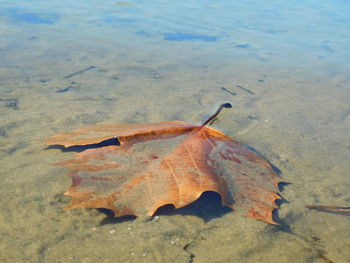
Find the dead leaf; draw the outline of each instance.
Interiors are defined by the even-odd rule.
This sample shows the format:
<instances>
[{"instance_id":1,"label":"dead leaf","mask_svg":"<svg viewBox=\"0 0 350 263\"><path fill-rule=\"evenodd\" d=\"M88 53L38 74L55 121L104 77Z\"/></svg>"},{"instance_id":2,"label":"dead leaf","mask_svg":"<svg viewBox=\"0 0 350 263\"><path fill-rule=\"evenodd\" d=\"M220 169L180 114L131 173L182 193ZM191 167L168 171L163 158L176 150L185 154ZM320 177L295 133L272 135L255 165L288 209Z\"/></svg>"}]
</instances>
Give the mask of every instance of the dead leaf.
<instances>
[{"instance_id":1,"label":"dead leaf","mask_svg":"<svg viewBox=\"0 0 350 263\"><path fill-rule=\"evenodd\" d=\"M249 217L264 221L271 224L277 224L272 217L272 211L278 208L275 201L282 198L278 195L278 185L282 180L275 172L268 161L252 150L219 131L210 127L198 125L194 125L179 121L171 121L148 124L101 124L90 126L70 132L56 135L45 140L47 145L60 145L66 147L96 144L108 139L115 138L121 145L110 145L86 150L76 154L75 158L55 164L71 169L69 175L72 179L72 186L64 193L72 197L71 203L65 209L78 208L104 208L112 210L116 217L127 215L145 215L152 216L160 206L171 204L178 208L186 206L198 199L204 191L214 191L220 194L223 206L227 206L235 210L241 210Z\"/></svg>"}]
</instances>

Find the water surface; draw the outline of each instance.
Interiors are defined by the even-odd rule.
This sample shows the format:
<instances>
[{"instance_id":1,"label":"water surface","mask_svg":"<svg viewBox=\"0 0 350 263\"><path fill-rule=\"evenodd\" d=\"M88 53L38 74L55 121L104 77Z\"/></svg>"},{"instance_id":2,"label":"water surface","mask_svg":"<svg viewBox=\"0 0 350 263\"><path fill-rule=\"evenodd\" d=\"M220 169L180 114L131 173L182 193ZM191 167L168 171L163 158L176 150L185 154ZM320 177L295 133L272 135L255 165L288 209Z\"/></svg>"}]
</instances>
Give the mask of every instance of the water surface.
<instances>
[{"instance_id":1,"label":"water surface","mask_svg":"<svg viewBox=\"0 0 350 263\"><path fill-rule=\"evenodd\" d=\"M350 7L346 1L234 1L88 1L15 1L2 0L0 12L0 230L0 262L333 262L350 262L349 216L309 211L303 206L313 204L349 206L350 135L350 65ZM45 149L42 139L55 134L97 123L139 123L178 120L199 123L221 103L230 101L235 108L223 112L214 126L238 140L251 146L281 170L283 178L290 183L282 192L285 199L278 214L283 225L278 227L240 216L220 207L220 198L214 194L205 195L199 202L180 211L164 209L151 221L142 218L109 220L104 213L93 209L62 210L70 201L63 194L70 184L70 179L64 176L67 170L49 164L71 158L73 153Z\"/></svg>"}]
</instances>

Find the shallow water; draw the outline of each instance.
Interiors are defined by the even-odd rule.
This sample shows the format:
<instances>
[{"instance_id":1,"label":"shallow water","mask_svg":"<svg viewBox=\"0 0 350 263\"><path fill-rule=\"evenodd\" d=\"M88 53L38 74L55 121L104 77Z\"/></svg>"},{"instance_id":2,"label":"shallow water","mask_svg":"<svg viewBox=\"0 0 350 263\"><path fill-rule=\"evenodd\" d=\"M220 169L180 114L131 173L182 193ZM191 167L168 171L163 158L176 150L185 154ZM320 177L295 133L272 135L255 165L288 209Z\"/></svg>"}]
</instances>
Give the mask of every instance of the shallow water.
<instances>
[{"instance_id":1,"label":"shallow water","mask_svg":"<svg viewBox=\"0 0 350 263\"><path fill-rule=\"evenodd\" d=\"M237 3L226 1L148 1L91 1L87 4L82 1L15 1L2 0L0 12L0 230L0 262L350 262L350 216L309 211L303 206L313 204L349 206L350 133L350 45L350 8L346 1L245 1ZM71 158L73 154L45 148L42 139L55 134L97 123L140 123L176 120L198 123L219 104L228 100L235 108L223 112L214 126L243 143L250 145L280 169L285 180L291 183L282 190L285 201L277 213L284 226L278 227L240 216L220 207L220 197L209 193L192 205L178 211L163 209L151 221L140 218L109 219L103 212L92 209L61 210L70 201L63 194L70 184L70 179L64 176L66 169L49 164Z\"/></svg>"}]
</instances>

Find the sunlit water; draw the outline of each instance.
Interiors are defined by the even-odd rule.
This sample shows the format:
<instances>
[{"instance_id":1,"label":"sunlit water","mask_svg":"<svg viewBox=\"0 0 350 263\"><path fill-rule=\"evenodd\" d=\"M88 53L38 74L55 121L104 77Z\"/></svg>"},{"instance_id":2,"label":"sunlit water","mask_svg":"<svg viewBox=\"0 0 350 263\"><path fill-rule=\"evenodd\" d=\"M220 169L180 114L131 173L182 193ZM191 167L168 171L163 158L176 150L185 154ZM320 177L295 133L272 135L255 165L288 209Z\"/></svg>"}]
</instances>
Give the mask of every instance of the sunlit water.
<instances>
[{"instance_id":1,"label":"sunlit water","mask_svg":"<svg viewBox=\"0 0 350 263\"><path fill-rule=\"evenodd\" d=\"M2 0L0 7L0 262L350 262L350 216L306 210L305 205L311 204L349 206L350 135L350 8L347 1L69 1L12 1ZM282 194L286 201L278 212L280 227L240 216L220 207L219 197L215 195L204 196L198 203L179 211L163 209L153 220L136 219L114 220L106 218L105 214L93 209L62 210L70 201L63 194L70 184L70 179L64 176L66 169L49 164L71 158L73 154L45 148L42 139L55 134L97 123L139 123L178 120L199 123L221 103L227 101L235 104L233 109L224 111L214 126L238 140L251 146L281 170L282 177L291 184L283 188Z\"/></svg>"}]
</instances>

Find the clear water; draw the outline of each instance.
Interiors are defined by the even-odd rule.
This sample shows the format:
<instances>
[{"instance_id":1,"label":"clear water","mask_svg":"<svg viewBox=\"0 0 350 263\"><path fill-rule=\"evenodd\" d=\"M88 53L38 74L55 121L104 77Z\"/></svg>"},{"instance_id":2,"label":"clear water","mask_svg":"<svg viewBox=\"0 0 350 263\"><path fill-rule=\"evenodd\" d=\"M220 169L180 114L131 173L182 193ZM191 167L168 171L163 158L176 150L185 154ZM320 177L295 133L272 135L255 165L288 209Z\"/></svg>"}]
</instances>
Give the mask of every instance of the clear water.
<instances>
[{"instance_id":1,"label":"clear water","mask_svg":"<svg viewBox=\"0 0 350 263\"><path fill-rule=\"evenodd\" d=\"M346 1L162 1L13 1L1 0L0 5L0 231L0 262L350 262L350 216L306 210L304 206L309 204L349 206L350 135L350 44L350 5ZM280 169L285 180L292 183L281 192L286 201L277 214L285 226L277 227L237 215L221 208L218 196L205 196L198 203L184 210L163 212L150 222L142 219L106 220L106 215L93 209L61 210L70 200L62 194L71 185L65 169L49 164L71 158L73 154L45 148L42 139L54 134L97 123L139 123L176 120L198 123L224 101L231 101L235 108L224 112L214 126L236 139L253 147Z\"/></svg>"}]
</instances>

